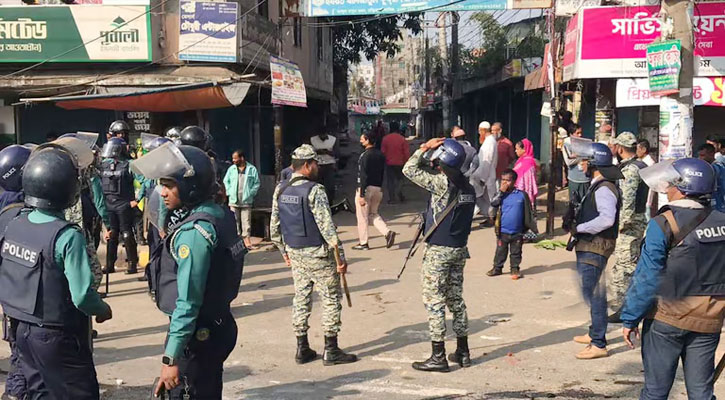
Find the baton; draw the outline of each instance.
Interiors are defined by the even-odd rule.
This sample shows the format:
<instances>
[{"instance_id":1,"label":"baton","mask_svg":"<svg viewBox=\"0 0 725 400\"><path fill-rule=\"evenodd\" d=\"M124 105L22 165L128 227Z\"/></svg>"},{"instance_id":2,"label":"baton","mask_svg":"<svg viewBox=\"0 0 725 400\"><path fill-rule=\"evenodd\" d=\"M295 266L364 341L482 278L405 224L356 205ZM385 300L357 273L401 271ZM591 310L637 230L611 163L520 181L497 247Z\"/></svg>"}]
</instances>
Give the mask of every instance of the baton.
<instances>
[{"instance_id":1,"label":"baton","mask_svg":"<svg viewBox=\"0 0 725 400\"><path fill-rule=\"evenodd\" d=\"M725 368L725 353L720 359L720 360L717 365L714 372L713 384L717 381L719 377L722 373Z\"/></svg>"},{"instance_id":2,"label":"baton","mask_svg":"<svg viewBox=\"0 0 725 400\"><path fill-rule=\"evenodd\" d=\"M351 299L346 278L345 273L340 272L340 275L345 295L347 301L348 307L352 307ZM334 254L337 265L341 265L342 264L338 246L336 244L333 249L334 250Z\"/></svg>"}]
</instances>

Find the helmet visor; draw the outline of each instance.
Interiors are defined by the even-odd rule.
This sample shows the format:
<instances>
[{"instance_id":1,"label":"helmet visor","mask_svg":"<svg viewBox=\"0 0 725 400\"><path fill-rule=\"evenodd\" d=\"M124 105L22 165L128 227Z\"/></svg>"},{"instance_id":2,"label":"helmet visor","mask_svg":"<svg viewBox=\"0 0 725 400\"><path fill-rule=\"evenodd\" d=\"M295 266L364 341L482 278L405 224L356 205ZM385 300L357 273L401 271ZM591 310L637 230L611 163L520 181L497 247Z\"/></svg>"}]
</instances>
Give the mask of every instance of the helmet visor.
<instances>
[{"instance_id":1,"label":"helmet visor","mask_svg":"<svg viewBox=\"0 0 725 400\"><path fill-rule=\"evenodd\" d=\"M98 133L77 131L79 132L76 133L76 137L87 144L89 148L93 148L96 145L99 135Z\"/></svg>"},{"instance_id":2,"label":"helmet visor","mask_svg":"<svg viewBox=\"0 0 725 400\"><path fill-rule=\"evenodd\" d=\"M149 222L153 225L158 229L163 229L159 220L161 203L162 203L161 193L162 185L156 185L153 191L148 197L147 203L145 207L145 212Z\"/></svg>"},{"instance_id":3,"label":"helmet visor","mask_svg":"<svg viewBox=\"0 0 725 400\"><path fill-rule=\"evenodd\" d=\"M569 155L573 158L591 159L593 157L594 153L592 146L593 142L591 139L576 137L570 137Z\"/></svg>"},{"instance_id":4,"label":"helmet visor","mask_svg":"<svg viewBox=\"0 0 725 400\"><path fill-rule=\"evenodd\" d=\"M120 156L124 149L122 148L123 146L112 141L108 141L110 142L105 143L102 149L101 153L101 157L106 158L114 158Z\"/></svg>"},{"instance_id":5,"label":"helmet visor","mask_svg":"<svg viewBox=\"0 0 725 400\"><path fill-rule=\"evenodd\" d=\"M194 172L193 168L183 155L177 146L172 143L166 143L130 163L131 169L134 172L142 175L149 179L158 179L168 177L172 177L180 175L184 177L193 176Z\"/></svg>"},{"instance_id":6,"label":"helmet visor","mask_svg":"<svg viewBox=\"0 0 725 400\"><path fill-rule=\"evenodd\" d=\"M154 140L155 140L161 137L158 135L147 133L141 133L141 143L144 150L151 150L151 146Z\"/></svg>"},{"instance_id":7,"label":"helmet visor","mask_svg":"<svg viewBox=\"0 0 725 400\"><path fill-rule=\"evenodd\" d=\"M640 170L640 176L645 183L654 191L660 193L665 193L669 187L678 183L682 178L678 171L673 166L674 160L668 160L653 164L653 165Z\"/></svg>"},{"instance_id":8,"label":"helmet visor","mask_svg":"<svg viewBox=\"0 0 725 400\"><path fill-rule=\"evenodd\" d=\"M63 149L73 156L77 166L80 170L86 168L92 164L94 160L93 152L86 142L74 137L63 137L65 138L60 138L48 143L38 146L34 151L49 147L58 147Z\"/></svg>"}]
</instances>

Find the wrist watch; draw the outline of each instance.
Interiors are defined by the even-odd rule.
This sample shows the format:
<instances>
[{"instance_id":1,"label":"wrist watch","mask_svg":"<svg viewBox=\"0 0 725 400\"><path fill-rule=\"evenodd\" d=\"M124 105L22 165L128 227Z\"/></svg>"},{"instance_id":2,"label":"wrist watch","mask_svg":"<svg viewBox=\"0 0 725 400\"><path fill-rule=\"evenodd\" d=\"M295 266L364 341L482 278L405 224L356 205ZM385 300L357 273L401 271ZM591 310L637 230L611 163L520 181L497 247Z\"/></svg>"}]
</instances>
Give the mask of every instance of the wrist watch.
<instances>
[{"instance_id":1,"label":"wrist watch","mask_svg":"<svg viewBox=\"0 0 725 400\"><path fill-rule=\"evenodd\" d=\"M162 358L162 364L169 366L173 366L176 365L176 360L172 357L166 356L168 355L163 355Z\"/></svg>"}]
</instances>

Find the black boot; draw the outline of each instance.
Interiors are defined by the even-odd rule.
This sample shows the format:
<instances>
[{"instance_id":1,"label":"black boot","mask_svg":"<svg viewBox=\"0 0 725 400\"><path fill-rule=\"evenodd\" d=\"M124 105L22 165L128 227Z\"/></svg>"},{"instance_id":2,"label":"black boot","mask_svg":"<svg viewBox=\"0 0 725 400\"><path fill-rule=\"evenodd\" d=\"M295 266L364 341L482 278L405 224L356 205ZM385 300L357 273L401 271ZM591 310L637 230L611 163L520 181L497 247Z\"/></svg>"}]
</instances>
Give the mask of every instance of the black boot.
<instances>
[{"instance_id":1,"label":"black boot","mask_svg":"<svg viewBox=\"0 0 725 400\"><path fill-rule=\"evenodd\" d=\"M323 355L323 365L328 366L339 364L343 364L355 362L358 360L357 356L353 354L348 354L344 352L338 347L338 343L337 336L329 337L325 336L325 349Z\"/></svg>"},{"instance_id":2,"label":"black boot","mask_svg":"<svg viewBox=\"0 0 725 400\"><path fill-rule=\"evenodd\" d=\"M449 361L457 363L463 368L471 367L471 362L467 336L463 336L461 337L457 337L457 350L453 353L449 354L448 359Z\"/></svg>"},{"instance_id":3,"label":"black boot","mask_svg":"<svg viewBox=\"0 0 725 400\"><path fill-rule=\"evenodd\" d=\"M304 364L314 360L317 356L317 354L314 350L310 349L307 334L302 336L297 336L297 352L295 358L296 364Z\"/></svg>"},{"instance_id":4,"label":"black boot","mask_svg":"<svg viewBox=\"0 0 725 400\"><path fill-rule=\"evenodd\" d=\"M137 263L133 262L128 262L128 267L125 273L125 274L129 275L131 274L135 274L138 272L137 269Z\"/></svg>"},{"instance_id":5,"label":"black boot","mask_svg":"<svg viewBox=\"0 0 725 400\"><path fill-rule=\"evenodd\" d=\"M415 362L411 365L414 369L422 371L445 372L449 372L449 366L446 358L444 342L442 341L438 342L434 341L432 343L432 354L430 358L422 362Z\"/></svg>"}]
</instances>

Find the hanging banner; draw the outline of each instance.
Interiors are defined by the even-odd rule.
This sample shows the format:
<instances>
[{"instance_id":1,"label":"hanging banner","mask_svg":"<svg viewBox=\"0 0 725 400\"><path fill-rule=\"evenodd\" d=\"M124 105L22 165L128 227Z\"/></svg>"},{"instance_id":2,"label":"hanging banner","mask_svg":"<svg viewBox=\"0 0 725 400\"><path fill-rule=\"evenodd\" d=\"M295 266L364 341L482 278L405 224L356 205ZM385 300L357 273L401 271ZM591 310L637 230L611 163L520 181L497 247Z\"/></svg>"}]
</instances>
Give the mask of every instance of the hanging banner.
<instances>
[{"instance_id":1,"label":"hanging banner","mask_svg":"<svg viewBox=\"0 0 725 400\"><path fill-rule=\"evenodd\" d=\"M552 7L552 0L423 0L419 1L383 0L285 0L283 5L280 9L281 16L298 16L315 17L326 16L375 15L430 11L434 12L453 11L472 11L518 9L543 9Z\"/></svg>"},{"instance_id":2,"label":"hanging banner","mask_svg":"<svg viewBox=\"0 0 725 400\"><path fill-rule=\"evenodd\" d=\"M660 98L655 96L650 92L649 83L647 78L639 78L635 79L618 79L616 89L616 108L626 107L657 106L660 104ZM693 79L693 102L695 106L706 106L721 107L725 106L725 78L721 77L697 77Z\"/></svg>"},{"instance_id":3,"label":"hanging banner","mask_svg":"<svg viewBox=\"0 0 725 400\"><path fill-rule=\"evenodd\" d=\"M659 157L659 161L683 158L691 156L692 140L692 136L684 133L691 132L692 122L691 114L685 110L680 108L684 106L678 103L676 99L665 96L660 99L660 110Z\"/></svg>"},{"instance_id":4,"label":"hanging banner","mask_svg":"<svg viewBox=\"0 0 725 400\"><path fill-rule=\"evenodd\" d=\"M574 52L576 61L572 72L568 74L566 79L619 78L648 77L646 54L647 45L660 38L659 6L643 6L633 7L615 6L588 8L582 10L573 18L579 20L577 40L572 40L569 48L564 51ZM695 33L694 63L696 76L725 76L725 2L701 2L694 8L693 26Z\"/></svg>"},{"instance_id":5,"label":"hanging banner","mask_svg":"<svg viewBox=\"0 0 725 400\"><path fill-rule=\"evenodd\" d=\"M227 62L233 63L237 61L237 38L238 2L204 2L181 0L180 8L179 59L189 61Z\"/></svg>"},{"instance_id":6,"label":"hanging banner","mask_svg":"<svg viewBox=\"0 0 725 400\"><path fill-rule=\"evenodd\" d=\"M669 40L667 41L657 42L647 45L647 55L646 55L649 79L650 92L654 95L659 96L667 95L679 92L679 77L681 66L681 45L679 40Z\"/></svg>"},{"instance_id":7,"label":"hanging banner","mask_svg":"<svg viewBox=\"0 0 725 400\"><path fill-rule=\"evenodd\" d=\"M272 83L272 95L271 104L286 105L300 107L307 107L306 100L306 91L305 86L301 72L297 64L288 60L274 56L270 56L270 67Z\"/></svg>"},{"instance_id":8,"label":"hanging banner","mask_svg":"<svg viewBox=\"0 0 725 400\"><path fill-rule=\"evenodd\" d=\"M565 36L565 47L562 62L562 68L563 80L566 81L573 79L575 71L579 41L579 18L572 18L568 21Z\"/></svg>"},{"instance_id":9,"label":"hanging banner","mask_svg":"<svg viewBox=\"0 0 725 400\"><path fill-rule=\"evenodd\" d=\"M84 6L44 6L0 7L0 62L89 62L108 61L123 62L151 60L150 23L150 14L147 6L82 5Z\"/></svg>"}]
</instances>

